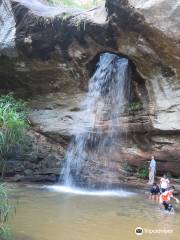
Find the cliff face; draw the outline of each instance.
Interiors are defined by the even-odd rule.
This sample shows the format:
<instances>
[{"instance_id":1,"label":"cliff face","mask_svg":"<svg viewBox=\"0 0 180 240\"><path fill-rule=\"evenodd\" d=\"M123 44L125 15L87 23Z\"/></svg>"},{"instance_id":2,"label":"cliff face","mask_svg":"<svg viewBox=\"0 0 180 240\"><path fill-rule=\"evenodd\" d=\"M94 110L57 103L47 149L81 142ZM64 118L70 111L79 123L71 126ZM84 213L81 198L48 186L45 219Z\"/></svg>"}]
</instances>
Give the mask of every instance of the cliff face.
<instances>
[{"instance_id":1,"label":"cliff face","mask_svg":"<svg viewBox=\"0 0 180 240\"><path fill-rule=\"evenodd\" d=\"M180 73L179 50L179 10L180 6L178 0L171 1L165 0L150 1L126 0L106 0L106 5L84 12L52 7L44 5L37 0L30 1L24 0L0 1L0 87L2 92L13 91L19 96L27 100L31 109L31 119L33 127L29 133L32 139L33 151L15 159L13 167L9 166L9 174L16 175L16 179L55 180L63 163L63 156L70 138L73 134L72 129L73 120L75 116L81 117L79 106L87 88L89 78L95 69L100 53L105 52L113 52L128 58L132 69L132 101L142 103L143 107L132 111L127 115L123 117L126 126L127 138L113 162L114 169L121 175L121 164L126 161L133 166L139 166L146 162L153 152L158 162L158 169L160 173L167 171L178 176L180 172ZM94 181L98 181L98 169L93 174ZM120 180L112 178L115 183Z\"/></svg>"}]
</instances>

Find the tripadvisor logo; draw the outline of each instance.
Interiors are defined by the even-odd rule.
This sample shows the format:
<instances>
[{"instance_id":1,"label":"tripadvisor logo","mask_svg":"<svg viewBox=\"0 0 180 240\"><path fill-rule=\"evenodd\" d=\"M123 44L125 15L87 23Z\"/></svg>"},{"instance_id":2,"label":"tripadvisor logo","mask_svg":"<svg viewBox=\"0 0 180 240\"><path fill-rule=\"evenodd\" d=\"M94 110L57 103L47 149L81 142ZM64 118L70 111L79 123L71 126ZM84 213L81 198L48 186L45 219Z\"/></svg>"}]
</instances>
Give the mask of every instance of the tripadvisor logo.
<instances>
[{"instance_id":1,"label":"tripadvisor logo","mask_svg":"<svg viewBox=\"0 0 180 240\"><path fill-rule=\"evenodd\" d=\"M135 234L138 235L142 235L143 233L143 228L139 227L138 226L135 230Z\"/></svg>"}]
</instances>

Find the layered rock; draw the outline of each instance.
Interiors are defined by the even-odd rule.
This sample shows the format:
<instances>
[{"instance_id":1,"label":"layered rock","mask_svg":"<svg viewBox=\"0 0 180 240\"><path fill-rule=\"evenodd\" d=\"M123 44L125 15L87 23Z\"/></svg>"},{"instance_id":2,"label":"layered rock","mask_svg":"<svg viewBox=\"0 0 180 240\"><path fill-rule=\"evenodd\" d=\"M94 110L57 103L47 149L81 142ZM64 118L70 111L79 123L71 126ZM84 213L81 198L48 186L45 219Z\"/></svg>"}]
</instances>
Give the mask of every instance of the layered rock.
<instances>
[{"instance_id":1,"label":"layered rock","mask_svg":"<svg viewBox=\"0 0 180 240\"><path fill-rule=\"evenodd\" d=\"M14 172L31 178L35 176L39 179L55 179L59 172L59 166L63 166L63 155L70 138L73 134L72 130L73 120L75 115L82 119L79 107L86 90L89 78L92 74L98 61L100 52L113 52L128 58L132 69L132 91L131 102L141 102L144 108L131 111L129 115L123 116L128 136L123 147L119 150L120 154L112 164L120 176L122 172L122 161L134 166L140 166L148 161L153 152L158 162L159 173L168 172L178 176L180 172L180 116L179 45L178 41L179 35L178 1L159 0L155 1L135 0L106 0L106 5L88 11L70 10L44 5L37 0L30 1L24 0L0 1L2 11L0 25L3 33L0 38L0 87L2 92L13 91L19 96L27 100L32 111L31 118L33 129L30 135L34 136L38 135L40 140L34 145L33 156L29 155L23 159L23 169L18 171L18 166L22 164L22 160L17 160ZM56 164L51 167L46 167L42 164L52 162ZM37 169L33 167L32 161L39 163ZM26 168L32 170L24 172ZM35 146L39 145L38 152ZM93 173L98 175L98 170Z\"/></svg>"}]
</instances>

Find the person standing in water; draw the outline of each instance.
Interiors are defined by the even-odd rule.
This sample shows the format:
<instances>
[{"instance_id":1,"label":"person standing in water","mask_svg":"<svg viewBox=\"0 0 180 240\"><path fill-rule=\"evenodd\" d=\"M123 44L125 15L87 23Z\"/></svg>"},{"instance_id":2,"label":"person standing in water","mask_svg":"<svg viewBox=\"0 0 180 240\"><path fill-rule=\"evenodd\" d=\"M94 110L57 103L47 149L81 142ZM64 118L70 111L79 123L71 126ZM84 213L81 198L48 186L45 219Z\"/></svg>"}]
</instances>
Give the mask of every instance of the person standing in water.
<instances>
[{"instance_id":1,"label":"person standing in water","mask_svg":"<svg viewBox=\"0 0 180 240\"><path fill-rule=\"evenodd\" d=\"M148 184L153 185L154 183L156 172L156 162L154 158L154 156L152 156L149 167L149 180Z\"/></svg>"},{"instance_id":2,"label":"person standing in water","mask_svg":"<svg viewBox=\"0 0 180 240\"><path fill-rule=\"evenodd\" d=\"M176 187L172 186L169 188L170 189L166 191L160 195L159 199L159 203L163 205L165 210L171 212L173 209L173 207L171 203L170 204L171 199L173 199L178 203L179 203L179 199L173 196L173 195L175 188Z\"/></svg>"},{"instance_id":3,"label":"person standing in water","mask_svg":"<svg viewBox=\"0 0 180 240\"><path fill-rule=\"evenodd\" d=\"M170 182L165 173L162 178L160 180L160 189L161 193L165 192L165 190L166 192L169 186Z\"/></svg>"},{"instance_id":4,"label":"person standing in water","mask_svg":"<svg viewBox=\"0 0 180 240\"><path fill-rule=\"evenodd\" d=\"M150 199L155 201L159 201L160 190L158 185L156 184L158 183L153 183L153 184L150 190Z\"/></svg>"}]
</instances>

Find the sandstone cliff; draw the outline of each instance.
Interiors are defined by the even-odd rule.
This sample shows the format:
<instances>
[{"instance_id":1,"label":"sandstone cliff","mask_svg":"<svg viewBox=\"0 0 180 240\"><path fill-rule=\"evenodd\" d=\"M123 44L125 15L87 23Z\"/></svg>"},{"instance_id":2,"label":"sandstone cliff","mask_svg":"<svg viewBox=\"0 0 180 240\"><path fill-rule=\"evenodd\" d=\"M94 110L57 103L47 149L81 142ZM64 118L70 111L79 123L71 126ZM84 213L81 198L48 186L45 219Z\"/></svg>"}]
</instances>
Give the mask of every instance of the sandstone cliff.
<instances>
[{"instance_id":1,"label":"sandstone cliff","mask_svg":"<svg viewBox=\"0 0 180 240\"><path fill-rule=\"evenodd\" d=\"M95 69L99 56L103 52L112 52L128 58L132 69L132 101L142 103L143 108L130 112L129 116L124 116L124 120L127 124L127 138L124 145L120 151L120 156L114 159L113 167L121 176L121 166L124 161L134 166L139 166L148 161L153 152L158 162L159 173L167 171L179 177L180 172L180 68L179 53L180 1L176 0L171 1L165 0L106 0L105 6L101 6L88 11L75 10L50 6L37 0L30 1L24 0L0 0L0 84L1 92L14 91L18 96L27 100L31 109L31 119L33 128L28 132L32 139L33 151L23 156L11 156L13 167L10 162L9 173L17 178L40 180L48 180L55 181L63 162L63 156L70 138L73 134L72 127L74 116L80 116L79 104L86 91L89 78Z\"/></svg>"}]
</instances>

